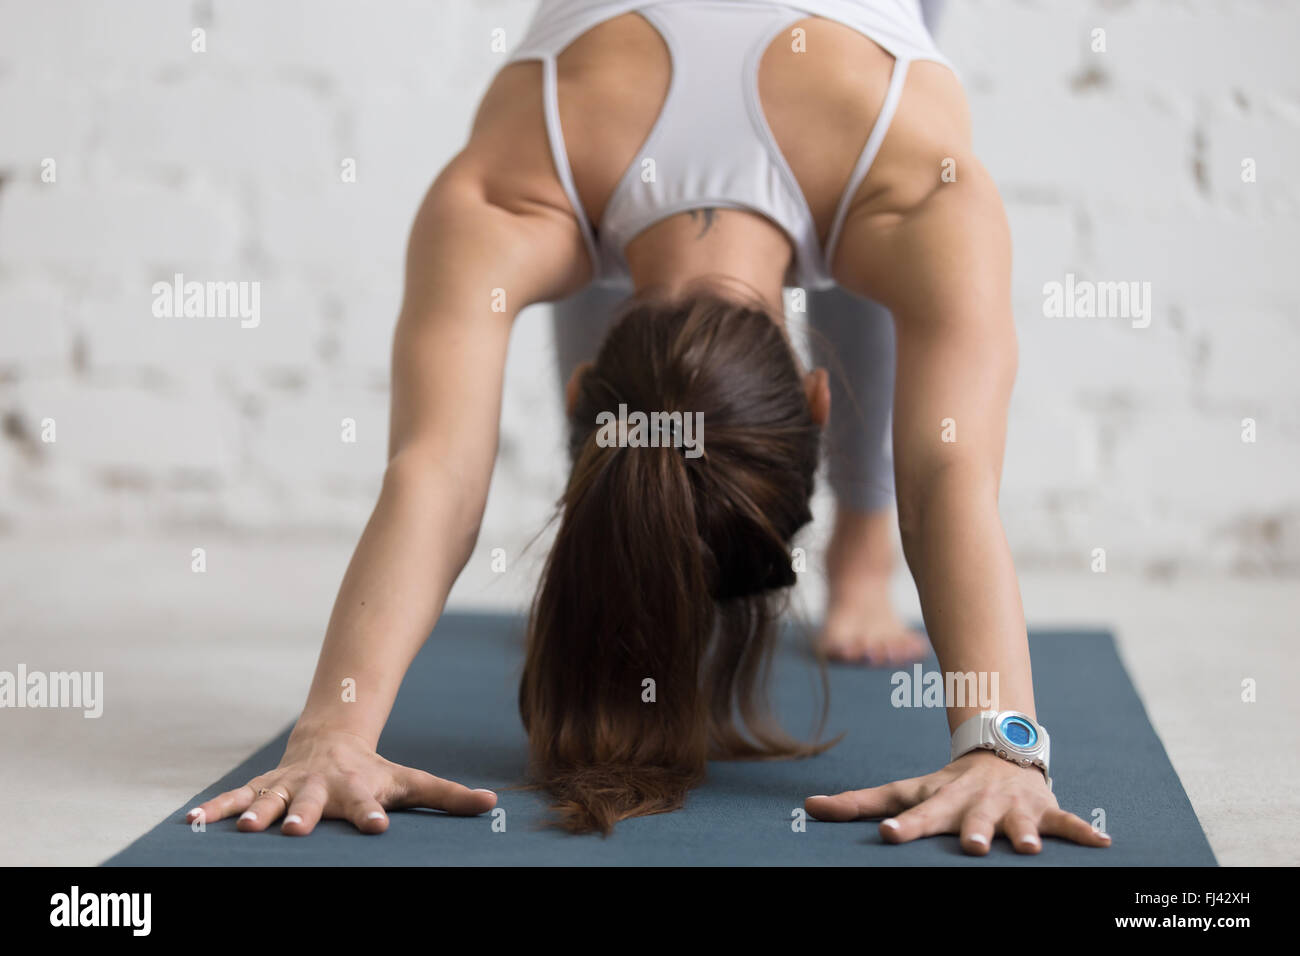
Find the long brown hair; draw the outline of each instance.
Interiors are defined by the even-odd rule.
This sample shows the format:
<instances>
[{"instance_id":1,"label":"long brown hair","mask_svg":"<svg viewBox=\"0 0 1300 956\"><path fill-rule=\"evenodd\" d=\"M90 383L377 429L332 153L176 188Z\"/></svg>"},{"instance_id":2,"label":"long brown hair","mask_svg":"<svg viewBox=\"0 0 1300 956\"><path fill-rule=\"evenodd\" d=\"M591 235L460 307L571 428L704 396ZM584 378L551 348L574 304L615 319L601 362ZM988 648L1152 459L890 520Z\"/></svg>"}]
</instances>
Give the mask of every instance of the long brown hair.
<instances>
[{"instance_id":1,"label":"long brown hair","mask_svg":"<svg viewBox=\"0 0 1300 956\"><path fill-rule=\"evenodd\" d=\"M689 789L704 779L707 759L768 759L810 755L832 745L800 742L783 733L769 712L766 685L786 588L796 582L789 551L792 536L808 522L821 432L812 418L799 368L783 329L761 308L705 294L674 300L655 295L631 300L602 343L595 362L583 372L569 419L572 470L560 504L560 524L532 606L519 702L529 741L531 778L552 797L552 823L570 832L610 832L618 820L680 808ZM598 440L598 414L633 409L703 415L702 456L689 458L680 447L610 447Z\"/></svg>"}]
</instances>

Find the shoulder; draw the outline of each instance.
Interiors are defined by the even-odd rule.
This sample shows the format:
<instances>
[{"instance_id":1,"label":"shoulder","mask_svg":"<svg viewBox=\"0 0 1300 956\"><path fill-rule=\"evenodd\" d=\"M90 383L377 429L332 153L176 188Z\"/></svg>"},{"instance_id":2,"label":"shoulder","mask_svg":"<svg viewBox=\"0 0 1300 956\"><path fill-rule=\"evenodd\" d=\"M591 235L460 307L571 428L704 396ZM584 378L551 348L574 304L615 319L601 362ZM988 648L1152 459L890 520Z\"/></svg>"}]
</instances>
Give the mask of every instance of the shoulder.
<instances>
[{"instance_id":1,"label":"shoulder","mask_svg":"<svg viewBox=\"0 0 1300 956\"><path fill-rule=\"evenodd\" d=\"M498 74L480 104L468 141L441 171L428 190L412 224L408 255L408 280L417 276L422 263L439 263L440 273L450 268L466 276L498 277L501 289L511 285L523 299L521 305L562 298L580 288L589 280L590 264L577 218L555 173L544 124L540 88L540 65L531 61L508 65Z\"/></svg>"},{"instance_id":2,"label":"shoulder","mask_svg":"<svg viewBox=\"0 0 1300 956\"><path fill-rule=\"evenodd\" d=\"M1005 214L994 180L973 150L969 113L964 93L953 71L938 63L919 61L910 64L900 104L871 170L851 201L831 268L837 282L852 290L886 303L907 293L902 284L916 285L959 258L968 269L1000 275L1009 269L1010 246Z\"/></svg>"}]
</instances>

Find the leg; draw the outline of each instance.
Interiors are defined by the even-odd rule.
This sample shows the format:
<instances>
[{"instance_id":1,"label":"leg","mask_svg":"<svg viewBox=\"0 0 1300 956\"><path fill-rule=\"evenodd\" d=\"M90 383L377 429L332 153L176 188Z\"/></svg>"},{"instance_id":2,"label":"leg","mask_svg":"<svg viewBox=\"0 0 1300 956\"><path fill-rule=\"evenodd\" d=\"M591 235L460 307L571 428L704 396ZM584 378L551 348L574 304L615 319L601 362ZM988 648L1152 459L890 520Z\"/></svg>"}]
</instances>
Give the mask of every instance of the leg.
<instances>
[{"instance_id":1,"label":"leg","mask_svg":"<svg viewBox=\"0 0 1300 956\"><path fill-rule=\"evenodd\" d=\"M569 298L553 303L553 328L556 345L556 367L561 391L576 367L582 363L593 359L618 309L627 298L628 292L606 286L591 285Z\"/></svg>"},{"instance_id":2,"label":"leg","mask_svg":"<svg viewBox=\"0 0 1300 956\"><path fill-rule=\"evenodd\" d=\"M837 500L835 524L827 554L827 608L819 646L832 659L883 665L917 660L929 651L924 636L904 626L890 602L889 587L894 567L894 482L890 437L895 351L893 320L883 307L839 288L810 294L808 323L814 362L828 369L832 389L831 416L827 431L829 481Z\"/></svg>"},{"instance_id":3,"label":"leg","mask_svg":"<svg viewBox=\"0 0 1300 956\"><path fill-rule=\"evenodd\" d=\"M929 32L933 35L936 31L937 26L946 5L947 0L920 0L922 19Z\"/></svg>"}]
</instances>

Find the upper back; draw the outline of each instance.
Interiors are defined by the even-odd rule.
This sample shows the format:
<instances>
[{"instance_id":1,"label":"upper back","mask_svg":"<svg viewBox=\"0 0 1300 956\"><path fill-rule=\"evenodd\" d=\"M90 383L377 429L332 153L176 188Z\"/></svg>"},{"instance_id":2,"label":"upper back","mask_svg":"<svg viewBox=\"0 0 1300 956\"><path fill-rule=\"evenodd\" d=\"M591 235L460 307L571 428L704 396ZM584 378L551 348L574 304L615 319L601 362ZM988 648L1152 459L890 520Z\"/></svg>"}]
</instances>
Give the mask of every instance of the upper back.
<instances>
[{"instance_id":1,"label":"upper back","mask_svg":"<svg viewBox=\"0 0 1300 956\"><path fill-rule=\"evenodd\" d=\"M825 244L843 196L888 92L895 58L857 30L821 17L804 17L775 35L758 61L755 77L762 117L804 200L818 240ZM586 218L593 226L601 223L609 203L659 121L673 75L672 57L659 30L638 13L624 13L588 28L554 58L556 103L564 155L572 174L572 188ZM922 201L937 184L942 159L969 149L969 128L960 87L951 71L938 63L911 63L899 107L868 176L851 198L851 215L901 212ZM467 150L499 191L512 192L530 202L573 211L546 134L542 63L522 60L504 68L485 97Z\"/></svg>"}]
</instances>

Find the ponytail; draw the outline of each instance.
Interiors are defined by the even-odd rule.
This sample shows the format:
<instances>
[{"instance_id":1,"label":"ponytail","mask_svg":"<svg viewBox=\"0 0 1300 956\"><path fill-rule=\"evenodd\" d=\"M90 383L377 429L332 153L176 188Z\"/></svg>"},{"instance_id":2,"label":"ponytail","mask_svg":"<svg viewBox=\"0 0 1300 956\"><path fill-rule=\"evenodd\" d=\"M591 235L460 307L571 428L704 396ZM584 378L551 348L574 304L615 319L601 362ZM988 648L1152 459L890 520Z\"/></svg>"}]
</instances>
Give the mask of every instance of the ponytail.
<instances>
[{"instance_id":1,"label":"ponytail","mask_svg":"<svg viewBox=\"0 0 1300 956\"><path fill-rule=\"evenodd\" d=\"M584 375L570 421L573 468L560 505L560 522L530 614L526 658L518 700L528 735L532 781L551 795L554 824L568 831L609 833L620 819L679 809L712 758L769 758L807 755L830 746L794 742L775 725L763 694L774 648L779 593L795 581L788 552L789 538L812 517L807 507L816 463L818 430L810 418L794 358L779 328L763 312L715 299L696 299L687 303L639 302L610 331L593 368ZM605 447L597 441L596 416L621 402L633 408L700 412L705 423L704 456L690 459L676 447Z\"/></svg>"}]
</instances>

